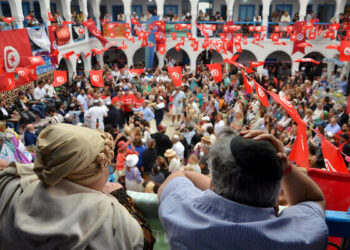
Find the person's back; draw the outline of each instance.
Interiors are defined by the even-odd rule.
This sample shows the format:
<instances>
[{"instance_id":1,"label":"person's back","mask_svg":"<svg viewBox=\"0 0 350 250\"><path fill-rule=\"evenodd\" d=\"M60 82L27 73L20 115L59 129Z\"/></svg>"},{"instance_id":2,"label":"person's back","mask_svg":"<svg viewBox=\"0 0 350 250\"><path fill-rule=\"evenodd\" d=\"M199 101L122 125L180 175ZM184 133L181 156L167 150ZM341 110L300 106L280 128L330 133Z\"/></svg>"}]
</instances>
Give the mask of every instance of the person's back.
<instances>
[{"instance_id":1,"label":"person's back","mask_svg":"<svg viewBox=\"0 0 350 250\"><path fill-rule=\"evenodd\" d=\"M258 138L253 140L244 139L225 129L219 136L209 154L209 164L211 168L211 178L189 171L178 171L169 176L159 189L158 193L160 200L159 217L168 235L170 244L173 249L303 249L325 249L327 245L328 230L324 217L324 209L325 205L322 192L315 183L295 167L291 168L280 142L271 135L265 134L261 131L250 131L244 132L247 138ZM277 203L281 182L290 206L278 214Z\"/></svg>"}]
</instances>

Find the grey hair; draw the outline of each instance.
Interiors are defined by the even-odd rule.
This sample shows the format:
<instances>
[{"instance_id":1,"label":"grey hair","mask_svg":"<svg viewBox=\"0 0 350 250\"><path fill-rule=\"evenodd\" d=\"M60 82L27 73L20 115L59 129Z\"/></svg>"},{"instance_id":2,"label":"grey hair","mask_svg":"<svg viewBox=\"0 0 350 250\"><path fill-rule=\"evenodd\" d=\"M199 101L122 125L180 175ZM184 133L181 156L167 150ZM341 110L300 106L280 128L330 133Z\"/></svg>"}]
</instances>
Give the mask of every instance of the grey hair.
<instances>
[{"instance_id":1,"label":"grey hair","mask_svg":"<svg viewBox=\"0 0 350 250\"><path fill-rule=\"evenodd\" d=\"M212 184L215 192L219 195L230 200L243 204L258 207L272 207L276 205L281 187L281 180L275 181L256 179L258 178L246 174L238 164L231 151L230 146L231 140L236 136L238 136L234 130L226 126L219 134L214 144L210 149L208 162L212 178Z\"/></svg>"}]
</instances>

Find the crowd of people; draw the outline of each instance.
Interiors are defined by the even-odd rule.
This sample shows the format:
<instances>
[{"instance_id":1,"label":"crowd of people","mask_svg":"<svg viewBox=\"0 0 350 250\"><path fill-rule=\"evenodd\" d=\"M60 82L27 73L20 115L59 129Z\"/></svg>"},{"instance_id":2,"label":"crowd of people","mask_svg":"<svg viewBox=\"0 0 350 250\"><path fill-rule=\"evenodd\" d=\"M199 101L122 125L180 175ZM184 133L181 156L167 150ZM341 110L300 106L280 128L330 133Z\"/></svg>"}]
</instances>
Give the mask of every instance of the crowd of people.
<instances>
[{"instance_id":1,"label":"crowd of people","mask_svg":"<svg viewBox=\"0 0 350 250\"><path fill-rule=\"evenodd\" d=\"M239 214L244 205L261 208L272 207L276 204L293 205L283 213L285 217L301 216L305 225L317 223L319 227L317 236L309 234L311 246L317 249L325 246L327 234L323 216L324 198L318 187L286 159L297 136L297 125L282 107L269 98L270 106L264 107L256 94L248 94L244 88L241 72L236 68L224 73L222 81L216 83L205 65L199 65L195 71L183 66L183 84L176 88L165 68L149 69L140 74L131 74L126 66L122 69L105 64L104 69L104 88L93 87L87 77L81 71L68 83L55 88L50 77L36 81L34 88L29 87L26 92L20 92L13 103L0 102L0 118L20 134L24 133L25 146L37 146L34 161L34 172L38 179L55 189L66 191L65 201L77 205L75 200L68 195L89 188L112 191L121 185L131 191L158 193L160 198L160 218L169 236L171 246L196 244L189 239L177 236L175 228L180 228L186 232L194 229L192 218L188 227L180 222L185 214L199 213L222 226L226 211L218 217L205 209L190 207L185 211L177 208L198 202L208 207L225 208L227 199L233 201ZM277 78L274 67L266 65L261 77L257 72L250 75L264 87L290 100L310 129L308 133L309 159L311 168L325 169L320 143L322 139L310 128L316 128L329 140L343 151L345 155L350 155L349 118L345 111L347 89L339 75L314 75L304 70ZM127 225L131 218L123 212L115 217L121 219L126 231L117 233L124 239L120 242L134 249L144 244L152 244L152 238L133 224ZM25 185L30 191L20 199L21 216L25 219L26 204L42 195L36 209L48 199L52 205L59 206L64 202L51 193L45 193L45 186L37 186L38 192L33 192L33 183ZM249 185L270 191L263 194L255 193L255 189L238 192L231 191L244 189L246 181L239 182L241 175L249 175ZM38 215L26 224L32 225L31 229L44 226L40 222L44 218ZM217 196L204 191L206 200L193 200L201 197L199 190L209 190L212 184ZM284 245L284 241L269 240L266 244L271 249ZM246 241L242 239L227 244L223 237L223 245L234 248ZM268 230L259 232L249 228L256 238L265 237ZM195 239L201 239L210 245L210 241L199 231ZM77 163L84 158L89 174ZM298 241L287 246L297 250L302 244ZM281 222L286 230L296 230L289 223ZM97 178L93 174L102 166L106 167ZM96 194L89 191L83 198L83 202ZM281 178L285 196L279 196ZM39 229L42 241L50 237ZM235 187L231 186L231 182L224 178L236 178ZM119 206L112 202L113 211L121 211ZM266 162L272 162L264 166L262 172L257 165ZM3 172L1 176L14 174L11 169ZM97 238L90 241L97 246L102 243ZM50 213L54 220L67 219ZM16 230L26 230L23 224L19 223ZM297 181L303 183L297 191L294 187ZM265 152L254 155L258 150L250 150L256 147ZM305 188L310 190L309 196L303 196ZM84 239L79 238L75 244L83 244ZM273 222L267 221L264 227L269 227ZM54 231L54 235L58 234L63 227ZM250 217L258 211L251 209ZM107 179L110 186L104 189ZM114 236L104 243L108 245ZM81 213L90 213L82 208ZM243 220L252 220L248 215ZM70 211L66 205L63 211ZM288 179L284 179L284 174L289 175ZM272 208L269 216L275 213ZM98 164L93 163L96 156Z\"/></svg>"}]
</instances>

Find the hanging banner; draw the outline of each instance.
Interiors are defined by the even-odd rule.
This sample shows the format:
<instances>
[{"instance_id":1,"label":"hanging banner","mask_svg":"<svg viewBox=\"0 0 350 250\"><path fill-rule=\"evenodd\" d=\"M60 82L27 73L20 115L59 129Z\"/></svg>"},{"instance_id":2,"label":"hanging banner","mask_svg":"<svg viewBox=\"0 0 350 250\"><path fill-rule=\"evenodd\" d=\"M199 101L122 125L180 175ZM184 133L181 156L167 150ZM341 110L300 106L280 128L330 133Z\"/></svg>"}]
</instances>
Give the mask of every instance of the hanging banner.
<instances>
[{"instance_id":1,"label":"hanging banner","mask_svg":"<svg viewBox=\"0 0 350 250\"><path fill-rule=\"evenodd\" d=\"M68 27L64 25L65 26L57 26L55 31L57 39L57 44L61 46L66 44L69 43L70 39L70 32Z\"/></svg>"},{"instance_id":2,"label":"hanging banner","mask_svg":"<svg viewBox=\"0 0 350 250\"><path fill-rule=\"evenodd\" d=\"M27 28L27 30L29 37L33 43L37 45L39 47L45 50L45 51L49 51L50 49L50 41L46 33L45 28L43 25L40 29Z\"/></svg>"},{"instance_id":3,"label":"hanging banner","mask_svg":"<svg viewBox=\"0 0 350 250\"><path fill-rule=\"evenodd\" d=\"M84 26L88 28L91 33L100 41L103 47L108 43L108 40L102 35L101 31L97 29L96 25L93 19L90 18L90 19L83 23Z\"/></svg>"},{"instance_id":4,"label":"hanging banner","mask_svg":"<svg viewBox=\"0 0 350 250\"><path fill-rule=\"evenodd\" d=\"M297 52L301 52L301 53L305 54L305 47L300 47L299 45L303 43L305 43L306 35L306 33L304 27L306 24L306 22L304 21L298 21L300 22L295 22L295 24L294 25L296 38L294 42L293 47L292 55Z\"/></svg>"},{"instance_id":5,"label":"hanging banner","mask_svg":"<svg viewBox=\"0 0 350 250\"><path fill-rule=\"evenodd\" d=\"M58 65L58 57L59 51L58 53L58 48L55 35L56 27L57 26L48 26L48 34L50 41L50 53L52 60L52 64L54 65Z\"/></svg>"}]
</instances>

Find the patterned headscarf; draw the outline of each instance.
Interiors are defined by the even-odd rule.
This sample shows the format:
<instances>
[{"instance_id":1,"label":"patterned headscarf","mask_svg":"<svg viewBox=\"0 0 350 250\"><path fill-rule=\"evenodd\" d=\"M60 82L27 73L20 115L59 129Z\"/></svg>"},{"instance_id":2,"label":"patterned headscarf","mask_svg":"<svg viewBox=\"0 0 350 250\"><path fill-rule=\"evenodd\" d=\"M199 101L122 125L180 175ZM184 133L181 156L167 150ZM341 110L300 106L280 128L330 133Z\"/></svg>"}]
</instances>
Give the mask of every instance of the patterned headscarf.
<instances>
[{"instance_id":1,"label":"patterned headscarf","mask_svg":"<svg viewBox=\"0 0 350 250\"><path fill-rule=\"evenodd\" d=\"M52 125L43 130L38 137L36 155L34 166L34 171L40 180L48 185L53 186L60 182L64 178L81 185L87 186L98 180L102 174L102 167L108 167L114 155L114 147L112 135L101 131L65 124Z\"/></svg>"}]
</instances>

